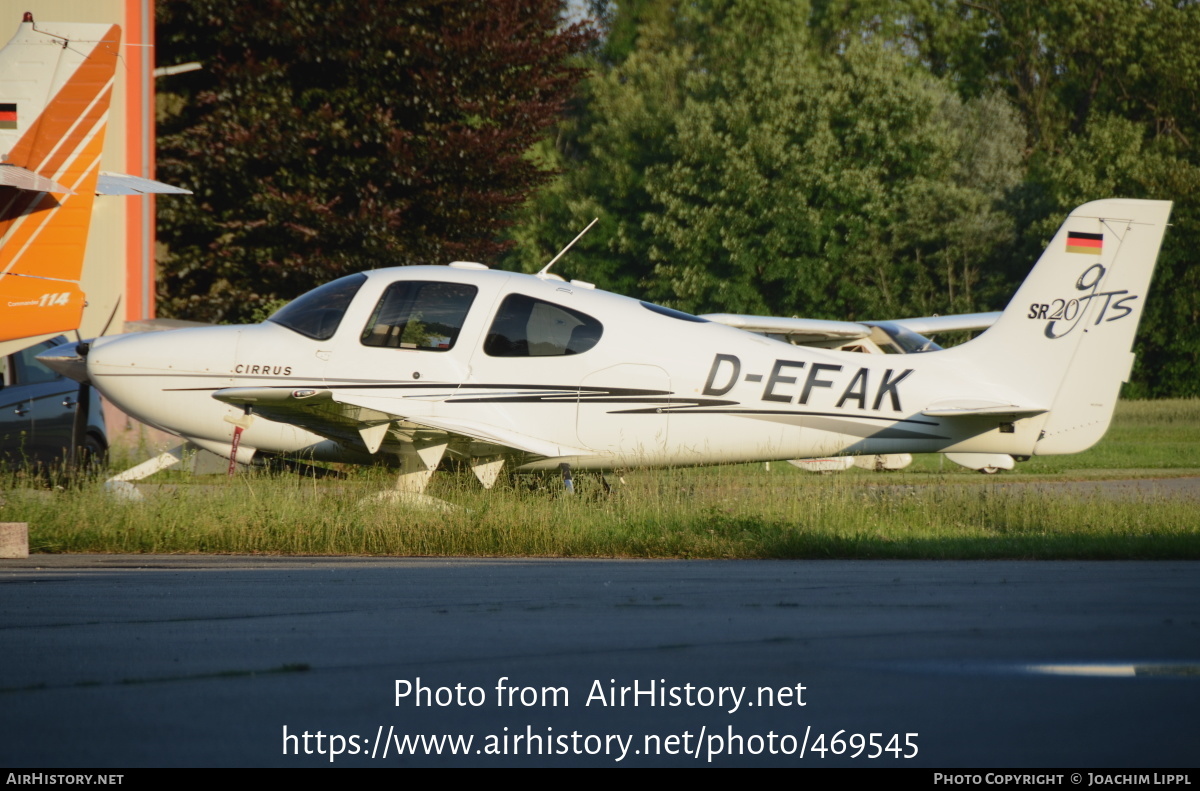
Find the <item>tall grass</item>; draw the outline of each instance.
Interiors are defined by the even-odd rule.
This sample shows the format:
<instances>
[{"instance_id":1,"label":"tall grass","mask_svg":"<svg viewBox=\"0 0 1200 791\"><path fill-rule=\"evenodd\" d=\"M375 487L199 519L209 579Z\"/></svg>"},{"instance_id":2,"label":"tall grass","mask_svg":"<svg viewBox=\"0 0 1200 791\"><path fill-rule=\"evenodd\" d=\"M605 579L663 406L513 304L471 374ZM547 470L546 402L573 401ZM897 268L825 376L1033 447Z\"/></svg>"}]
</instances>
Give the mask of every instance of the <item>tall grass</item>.
<instances>
[{"instance_id":1,"label":"tall grass","mask_svg":"<svg viewBox=\"0 0 1200 791\"><path fill-rule=\"evenodd\" d=\"M211 553L326 555L749 558L1200 558L1200 504L1196 500L1124 495L1099 489L1086 495L1065 487L1013 486L1011 481L1031 478L1050 481L1079 477L1073 472L1042 471L1017 477L948 472L935 457L913 471L894 475L856 471L830 476L806 475L785 464L633 471L608 495L595 475L577 475L578 494L569 498L553 478L536 487L525 480L484 491L470 474L438 473L427 493L457 507L449 513L382 501L371 496L392 484L387 471L358 469L344 481L318 481L268 473L169 479L177 482L148 486L144 502L116 502L95 483L47 488L29 479L10 485L0 506L0 520L29 522L32 552ZM1124 402L1112 433L1118 443L1144 437L1132 457L1134 469L1200 473L1200 402ZM1081 469L1099 471L1119 454L1107 450Z\"/></svg>"},{"instance_id":2,"label":"tall grass","mask_svg":"<svg viewBox=\"0 0 1200 791\"><path fill-rule=\"evenodd\" d=\"M151 494L144 502L113 504L93 488L11 492L2 517L31 523L31 549L36 552L221 553L571 557L1024 557L1037 558L1200 557L1197 502L1054 494L995 485L914 486L866 484L866 476L812 479L742 467L710 470L703 476L672 471L630 473L627 485L608 496L582 475L576 497L510 488L485 493L463 476L438 481L430 493L460 507L448 513L384 502L371 497L381 480L299 486L292 479L263 475L184 486Z\"/></svg>"}]
</instances>

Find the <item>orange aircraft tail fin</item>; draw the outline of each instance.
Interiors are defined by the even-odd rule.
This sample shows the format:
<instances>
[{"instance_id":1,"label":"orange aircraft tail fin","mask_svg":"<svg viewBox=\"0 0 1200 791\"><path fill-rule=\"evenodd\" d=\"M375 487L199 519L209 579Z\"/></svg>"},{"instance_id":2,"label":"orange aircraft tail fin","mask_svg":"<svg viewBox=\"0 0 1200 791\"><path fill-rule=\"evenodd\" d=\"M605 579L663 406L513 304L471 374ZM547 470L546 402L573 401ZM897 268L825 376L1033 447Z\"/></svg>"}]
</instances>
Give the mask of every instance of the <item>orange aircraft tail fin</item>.
<instances>
[{"instance_id":1,"label":"orange aircraft tail fin","mask_svg":"<svg viewBox=\"0 0 1200 791\"><path fill-rule=\"evenodd\" d=\"M68 331L79 326L85 299L79 285L95 196L121 33L118 25L71 23L36 24L28 13L14 37L0 52L0 341Z\"/></svg>"}]
</instances>

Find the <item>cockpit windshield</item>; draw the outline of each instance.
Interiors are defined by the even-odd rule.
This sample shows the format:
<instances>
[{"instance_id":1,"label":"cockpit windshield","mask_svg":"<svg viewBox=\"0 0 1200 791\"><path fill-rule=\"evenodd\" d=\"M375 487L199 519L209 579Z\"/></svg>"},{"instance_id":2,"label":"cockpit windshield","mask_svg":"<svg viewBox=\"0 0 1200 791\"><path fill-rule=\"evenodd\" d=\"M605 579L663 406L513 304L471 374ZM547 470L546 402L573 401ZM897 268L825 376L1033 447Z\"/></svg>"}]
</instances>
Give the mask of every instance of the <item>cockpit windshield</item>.
<instances>
[{"instance_id":1,"label":"cockpit windshield","mask_svg":"<svg viewBox=\"0 0 1200 791\"><path fill-rule=\"evenodd\" d=\"M360 273L340 278L304 294L274 313L268 320L315 340L329 340L336 331L353 298L368 278Z\"/></svg>"},{"instance_id":2,"label":"cockpit windshield","mask_svg":"<svg viewBox=\"0 0 1200 791\"><path fill-rule=\"evenodd\" d=\"M873 322L872 325L885 333L898 351L909 354L940 350L943 348L930 339L898 324L890 322ZM886 352L894 351L886 348L884 344L880 343L881 348Z\"/></svg>"}]
</instances>

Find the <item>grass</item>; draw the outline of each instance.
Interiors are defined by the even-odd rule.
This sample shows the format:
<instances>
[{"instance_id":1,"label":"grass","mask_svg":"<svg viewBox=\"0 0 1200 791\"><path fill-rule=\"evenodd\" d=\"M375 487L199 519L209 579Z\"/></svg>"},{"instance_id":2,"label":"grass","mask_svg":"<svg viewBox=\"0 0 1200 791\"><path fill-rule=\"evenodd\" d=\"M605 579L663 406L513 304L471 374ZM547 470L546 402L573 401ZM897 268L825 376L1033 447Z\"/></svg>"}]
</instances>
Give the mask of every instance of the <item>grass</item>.
<instances>
[{"instance_id":1,"label":"grass","mask_svg":"<svg viewBox=\"0 0 1200 791\"><path fill-rule=\"evenodd\" d=\"M1050 473L1076 479L1100 476L1117 477L1155 477L1163 475L1200 474L1200 399L1120 401L1113 422L1104 438L1092 448L1080 454L1036 457L1017 465L1010 475L1031 476L1042 479ZM954 471L954 464L942 461L941 455L923 455L908 470L915 472L928 472L936 470Z\"/></svg>"},{"instance_id":2,"label":"grass","mask_svg":"<svg viewBox=\"0 0 1200 791\"><path fill-rule=\"evenodd\" d=\"M1085 455L1034 459L1001 476L981 476L929 455L901 473L883 474L855 470L828 476L805 474L784 463L681 469L631 471L612 496L604 494L595 476L577 475L578 495L566 498L554 480L534 491L525 483L483 491L469 474L439 473L426 493L459 506L449 514L371 499L391 484L390 472L357 468L345 481L321 481L269 474L175 478L141 503L113 502L96 484L50 488L19 480L5 494L0 520L29 522L31 552L198 553L333 555L744 558L1200 558L1200 511L1195 500L1082 492L1069 487L1010 485L1112 477L1200 475L1200 401L1122 402L1109 436Z\"/></svg>"}]
</instances>

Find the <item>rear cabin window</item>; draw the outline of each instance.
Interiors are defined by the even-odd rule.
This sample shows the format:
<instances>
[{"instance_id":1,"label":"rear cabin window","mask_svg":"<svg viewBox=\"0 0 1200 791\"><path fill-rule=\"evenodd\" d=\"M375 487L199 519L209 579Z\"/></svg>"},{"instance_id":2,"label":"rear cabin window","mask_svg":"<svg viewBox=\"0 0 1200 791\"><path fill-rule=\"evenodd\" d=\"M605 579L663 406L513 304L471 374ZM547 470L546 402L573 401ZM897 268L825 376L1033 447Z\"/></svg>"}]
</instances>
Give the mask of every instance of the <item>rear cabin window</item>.
<instances>
[{"instance_id":1,"label":"rear cabin window","mask_svg":"<svg viewBox=\"0 0 1200 791\"><path fill-rule=\"evenodd\" d=\"M492 357L522 357L559 356L583 353L595 346L601 336L603 329L599 321L579 311L520 294L510 294L503 301L487 334L483 352Z\"/></svg>"},{"instance_id":2,"label":"rear cabin window","mask_svg":"<svg viewBox=\"0 0 1200 791\"><path fill-rule=\"evenodd\" d=\"M334 335L346 311L357 292L366 281L366 276L360 273L334 280L297 298L270 316L268 320L315 340L328 340Z\"/></svg>"},{"instance_id":3,"label":"rear cabin window","mask_svg":"<svg viewBox=\"0 0 1200 791\"><path fill-rule=\"evenodd\" d=\"M392 284L385 290L362 334L362 344L370 347L398 348L431 351L446 351L453 348L477 292L476 286L455 283L416 281L401 281Z\"/></svg>"}]
</instances>

